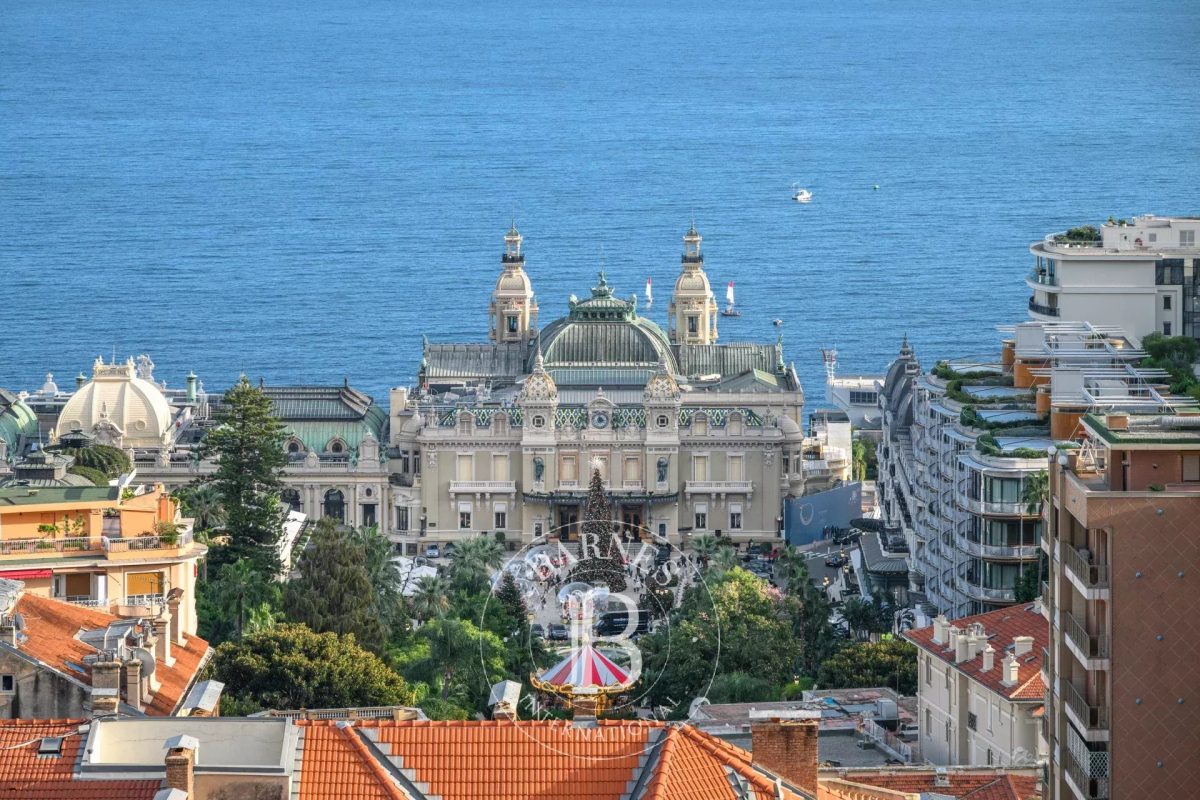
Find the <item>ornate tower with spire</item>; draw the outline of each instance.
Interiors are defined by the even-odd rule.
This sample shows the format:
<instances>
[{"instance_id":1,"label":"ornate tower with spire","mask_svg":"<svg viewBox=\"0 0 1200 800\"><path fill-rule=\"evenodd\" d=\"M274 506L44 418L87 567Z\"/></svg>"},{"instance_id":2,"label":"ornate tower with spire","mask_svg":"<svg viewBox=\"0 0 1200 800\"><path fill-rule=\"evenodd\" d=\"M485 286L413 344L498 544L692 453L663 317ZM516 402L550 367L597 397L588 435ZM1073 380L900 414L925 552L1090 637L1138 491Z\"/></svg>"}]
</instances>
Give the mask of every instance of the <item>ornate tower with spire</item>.
<instances>
[{"instance_id":1,"label":"ornate tower with spire","mask_svg":"<svg viewBox=\"0 0 1200 800\"><path fill-rule=\"evenodd\" d=\"M524 269L525 260L522 251L522 237L516 228L515 221L505 236L505 250L502 256L502 272L496 283L489 308L489 337L492 341L517 343L530 341L537 335L538 325L537 319L538 307L530 280Z\"/></svg>"},{"instance_id":2,"label":"ornate tower with spire","mask_svg":"<svg viewBox=\"0 0 1200 800\"><path fill-rule=\"evenodd\" d=\"M693 223L683 238L684 244L681 272L677 279L669 306L669 334L672 344L714 344L718 339L717 322L718 307L703 267L703 258L700 248L702 238L696 230Z\"/></svg>"}]
</instances>

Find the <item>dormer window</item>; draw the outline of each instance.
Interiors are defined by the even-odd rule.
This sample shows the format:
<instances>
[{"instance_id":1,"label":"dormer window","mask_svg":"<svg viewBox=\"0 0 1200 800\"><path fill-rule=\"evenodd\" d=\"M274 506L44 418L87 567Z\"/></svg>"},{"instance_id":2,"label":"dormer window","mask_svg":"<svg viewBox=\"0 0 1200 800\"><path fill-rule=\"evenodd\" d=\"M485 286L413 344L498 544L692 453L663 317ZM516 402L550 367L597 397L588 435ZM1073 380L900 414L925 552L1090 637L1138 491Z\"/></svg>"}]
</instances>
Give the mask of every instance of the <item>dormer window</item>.
<instances>
[{"instance_id":1,"label":"dormer window","mask_svg":"<svg viewBox=\"0 0 1200 800\"><path fill-rule=\"evenodd\" d=\"M287 444L286 449L289 454L298 454L302 452L303 448L302 444L298 440L292 439Z\"/></svg>"},{"instance_id":2,"label":"dormer window","mask_svg":"<svg viewBox=\"0 0 1200 800\"><path fill-rule=\"evenodd\" d=\"M329 447L329 451L334 454L340 454L344 452L345 448L344 444L340 441L333 441Z\"/></svg>"}]
</instances>

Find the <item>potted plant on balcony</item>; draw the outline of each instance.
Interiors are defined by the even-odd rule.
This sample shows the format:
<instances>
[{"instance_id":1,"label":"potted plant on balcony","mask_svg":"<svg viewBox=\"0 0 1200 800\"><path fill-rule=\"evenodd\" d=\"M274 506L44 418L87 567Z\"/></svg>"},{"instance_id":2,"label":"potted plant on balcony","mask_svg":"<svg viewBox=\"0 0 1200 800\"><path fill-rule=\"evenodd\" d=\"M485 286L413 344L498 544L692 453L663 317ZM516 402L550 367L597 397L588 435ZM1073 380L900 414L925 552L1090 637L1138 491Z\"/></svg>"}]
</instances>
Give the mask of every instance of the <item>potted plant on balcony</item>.
<instances>
[{"instance_id":1,"label":"potted plant on balcony","mask_svg":"<svg viewBox=\"0 0 1200 800\"><path fill-rule=\"evenodd\" d=\"M155 532L163 546L174 546L178 543L179 537L179 526L175 523L163 521L156 524L155 528Z\"/></svg>"}]
</instances>

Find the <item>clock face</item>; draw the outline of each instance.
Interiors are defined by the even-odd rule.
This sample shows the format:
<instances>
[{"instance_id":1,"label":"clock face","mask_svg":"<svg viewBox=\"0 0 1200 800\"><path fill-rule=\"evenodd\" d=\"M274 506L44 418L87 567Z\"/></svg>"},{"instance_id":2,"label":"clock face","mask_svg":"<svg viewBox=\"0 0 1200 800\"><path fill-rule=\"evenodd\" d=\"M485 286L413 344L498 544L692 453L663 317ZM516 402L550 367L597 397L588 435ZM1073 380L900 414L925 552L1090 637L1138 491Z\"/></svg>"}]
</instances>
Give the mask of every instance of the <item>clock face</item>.
<instances>
[{"instance_id":1,"label":"clock face","mask_svg":"<svg viewBox=\"0 0 1200 800\"><path fill-rule=\"evenodd\" d=\"M608 414L602 411L598 411L593 414L592 421L593 427L598 428L605 428L608 424Z\"/></svg>"}]
</instances>

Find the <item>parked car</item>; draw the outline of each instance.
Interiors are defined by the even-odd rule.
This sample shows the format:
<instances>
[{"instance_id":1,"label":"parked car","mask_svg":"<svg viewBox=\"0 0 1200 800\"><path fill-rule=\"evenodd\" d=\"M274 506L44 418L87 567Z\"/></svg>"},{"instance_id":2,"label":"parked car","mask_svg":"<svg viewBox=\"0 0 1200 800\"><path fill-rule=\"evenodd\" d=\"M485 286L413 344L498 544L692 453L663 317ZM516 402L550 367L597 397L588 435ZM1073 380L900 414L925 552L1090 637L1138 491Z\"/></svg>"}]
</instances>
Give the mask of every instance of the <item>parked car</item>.
<instances>
[{"instance_id":1,"label":"parked car","mask_svg":"<svg viewBox=\"0 0 1200 800\"><path fill-rule=\"evenodd\" d=\"M553 641L565 641L569 639L569 633L566 625L559 623L551 623L549 627L549 634L548 638Z\"/></svg>"},{"instance_id":2,"label":"parked car","mask_svg":"<svg viewBox=\"0 0 1200 800\"><path fill-rule=\"evenodd\" d=\"M544 626L539 623L534 623L530 625L530 635L534 638L544 639L546 634Z\"/></svg>"},{"instance_id":3,"label":"parked car","mask_svg":"<svg viewBox=\"0 0 1200 800\"><path fill-rule=\"evenodd\" d=\"M441 556L440 550L438 544L429 544L425 551L425 556L427 559L438 558Z\"/></svg>"},{"instance_id":4,"label":"parked car","mask_svg":"<svg viewBox=\"0 0 1200 800\"><path fill-rule=\"evenodd\" d=\"M831 555L825 559L825 566L831 568L840 568L849 563L849 559L845 556L841 555Z\"/></svg>"},{"instance_id":5,"label":"parked car","mask_svg":"<svg viewBox=\"0 0 1200 800\"><path fill-rule=\"evenodd\" d=\"M453 557L455 549L455 545L452 543L448 543L443 549L443 553L444 557L449 558Z\"/></svg>"},{"instance_id":6,"label":"parked car","mask_svg":"<svg viewBox=\"0 0 1200 800\"><path fill-rule=\"evenodd\" d=\"M915 741L919 736L919 726L915 723L901 723L897 729L897 736L904 741Z\"/></svg>"},{"instance_id":7,"label":"parked car","mask_svg":"<svg viewBox=\"0 0 1200 800\"><path fill-rule=\"evenodd\" d=\"M771 578L773 573L771 565L767 562L759 560L751 561L747 566L747 570L757 576L766 579Z\"/></svg>"}]
</instances>

